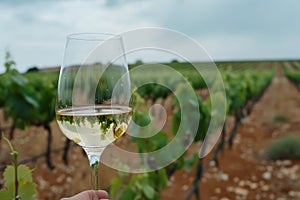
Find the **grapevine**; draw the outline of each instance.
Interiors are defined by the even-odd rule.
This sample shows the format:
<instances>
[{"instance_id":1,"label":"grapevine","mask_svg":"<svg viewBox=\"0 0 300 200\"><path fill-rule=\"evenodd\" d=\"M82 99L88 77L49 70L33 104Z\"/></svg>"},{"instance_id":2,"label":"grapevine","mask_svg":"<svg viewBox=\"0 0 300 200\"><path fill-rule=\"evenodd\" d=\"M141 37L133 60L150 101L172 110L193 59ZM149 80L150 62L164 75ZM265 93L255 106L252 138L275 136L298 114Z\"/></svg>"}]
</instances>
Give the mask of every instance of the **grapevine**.
<instances>
[{"instance_id":1,"label":"grapevine","mask_svg":"<svg viewBox=\"0 0 300 200\"><path fill-rule=\"evenodd\" d=\"M4 172L5 188L0 190L0 199L6 200L11 199L17 200L19 199L30 200L34 200L34 197L36 193L36 185L32 180L32 170L29 169L26 165L20 164L18 162L18 151L15 150L9 140L3 134L2 136L8 144L11 150L11 154L13 157L13 164L6 167L5 171Z\"/></svg>"},{"instance_id":2,"label":"grapevine","mask_svg":"<svg viewBox=\"0 0 300 200\"><path fill-rule=\"evenodd\" d=\"M51 162L50 158L50 154L53 150L50 149L51 139L51 129L49 125L54 119L54 106L57 84L58 71L49 72L49 73L39 71L35 72L21 73L14 69L15 65L8 53L5 66L6 72L0 75L0 105L5 111L8 117L13 120L12 129L17 128L21 129L32 126L43 126L48 132L47 163L50 168L54 167ZM217 63L224 81L224 85L226 92L226 98L227 116L233 116L235 120L232 130L226 130L226 124L223 128L220 140L218 145L214 151L211 160L213 160L219 165L218 157L221 151L225 149L227 143L230 148L233 144L233 140L237 129L244 117L250 114L253 107L260 98L272 80L274 75L275 69L266 69L265 65L259 68L257 62L236 62L230 64L225 62L223 63ZM202 176L208 168L209 164L198 158L196 153L188 154L185 152L182 156L166 167L149 173L133 174L127 174L119 171L119 176L111 180L111 195L119 199L160 199L160 193L167 185L168 179L177 171L183 168L188 171L195 167L197 170L187 198L188 199L195 195L199 200L200 196L199 184ZM136 90L139 95L138 106L143 109L138 109L134 112L133 117L136 122L142 125L147 124L151 121L149 112L142 106L149 101L153 104L159 99L166 100L170 95L173 99L172 109L172 123L170 132L161 131L154 136L149 138L145 138L131 137L131 141L135 143L138 152L151 152L161 148L170 142L169 136L176 133L181 119L181 108L171 90L184 93L180 80L170 78L167 73L161 72L159 69L153 70L149 68L149 71L142 74L137 74L131 77L133 84L137 84L142 81L148 73L153 77L152 82L161 82L175 87L170 88L157 84L148 84L141 87ZM195 143L201 143L205 137L207 129L211 116L211 109L209 95L202 95L203 91L207 92L208 87L201 76L196 74L191 65L188 63L171 62L165 64L181 73L190 83L198 94L197 101L192 103L199 105L200 118L199 125L195 138L187 138L183 141L179 141L182 148L191 140ZM293 63L293 67L285 67L285 72L289 79L299 85L300 79L298 68ZM64 160L67 161L67 153L70 146L70 141L66 140ZM156 167L154 160L148 159L146 165L153 169ZM134 68L133 64L130 68Z\"/></svg>"}]
</instances>

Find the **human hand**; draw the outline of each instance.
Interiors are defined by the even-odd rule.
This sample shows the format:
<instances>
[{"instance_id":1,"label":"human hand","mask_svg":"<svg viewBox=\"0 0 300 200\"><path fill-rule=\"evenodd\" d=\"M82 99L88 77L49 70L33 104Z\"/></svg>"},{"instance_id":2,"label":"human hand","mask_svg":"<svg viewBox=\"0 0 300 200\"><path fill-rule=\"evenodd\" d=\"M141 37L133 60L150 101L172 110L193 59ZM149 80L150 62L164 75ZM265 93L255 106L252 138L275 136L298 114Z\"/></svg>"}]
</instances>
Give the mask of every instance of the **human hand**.
<instances>
[{"instance_id":1,"label":"human hand","mask_svg":"<svg viewBox=\"0 0 300 200\"><path fill-rule=\"evenodd\" d=\"M62 200L108 200L109 197L107 192L103 190L87 190L71 197L65 198L60 199Z\"/></svg>"}]
</instances>

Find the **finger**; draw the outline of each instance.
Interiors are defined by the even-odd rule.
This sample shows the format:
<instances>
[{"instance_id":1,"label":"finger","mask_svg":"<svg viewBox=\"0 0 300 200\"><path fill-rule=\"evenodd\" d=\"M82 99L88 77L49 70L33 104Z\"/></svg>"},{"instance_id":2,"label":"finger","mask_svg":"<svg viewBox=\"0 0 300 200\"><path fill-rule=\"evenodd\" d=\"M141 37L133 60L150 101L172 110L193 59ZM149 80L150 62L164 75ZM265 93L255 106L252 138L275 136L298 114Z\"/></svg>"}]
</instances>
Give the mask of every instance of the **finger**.
<instances>
[{"instance_id":1,"label":"finger","mask_svg":"<svg viewBox=\"0 0 300 200\"><path fill-rule=\"evenodd\" d=\"M90 200L94 200L105 199L109 198L109 196L107 192L103 190L96 190L98 191L94 190L89 190L85 192L88 192Z\"/></svg>"},{"instance_id":2,"label":"finger","mask_svg":"<svg viewBox=\"0 0 300 200\"><path fill-rule=\"evenodd\" d=\"M104 190L100 190L96 191L96 193L98 197L98 198L103 199L108 199L109 197L108 193Z\"/></svg>"}]
</instances>

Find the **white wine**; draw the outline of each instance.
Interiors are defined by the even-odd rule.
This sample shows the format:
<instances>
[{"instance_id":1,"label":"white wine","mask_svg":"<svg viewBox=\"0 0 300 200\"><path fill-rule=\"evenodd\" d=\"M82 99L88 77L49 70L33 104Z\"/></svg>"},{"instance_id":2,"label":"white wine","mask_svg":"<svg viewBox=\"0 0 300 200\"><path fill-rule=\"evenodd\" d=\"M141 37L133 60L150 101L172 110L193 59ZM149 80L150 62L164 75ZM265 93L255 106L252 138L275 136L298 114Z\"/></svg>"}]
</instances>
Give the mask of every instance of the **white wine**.
<instances>
[{"instance_id":1,"label":"white wine","mask_svg":"<svg viewBox=\"0 0 300 200\"><path fill-rule=\"evenodd\" d=\"M104 147L111 143L116 139L122 136L126 130L131 120L132 114L132 108L125 106L111 106L98 105L94 106L90 106L72 107L63 109L59 109L56 113L56 118L59 126L62 131L66 137L78 144L84 147Z\"/></svg>"}]
</instances>

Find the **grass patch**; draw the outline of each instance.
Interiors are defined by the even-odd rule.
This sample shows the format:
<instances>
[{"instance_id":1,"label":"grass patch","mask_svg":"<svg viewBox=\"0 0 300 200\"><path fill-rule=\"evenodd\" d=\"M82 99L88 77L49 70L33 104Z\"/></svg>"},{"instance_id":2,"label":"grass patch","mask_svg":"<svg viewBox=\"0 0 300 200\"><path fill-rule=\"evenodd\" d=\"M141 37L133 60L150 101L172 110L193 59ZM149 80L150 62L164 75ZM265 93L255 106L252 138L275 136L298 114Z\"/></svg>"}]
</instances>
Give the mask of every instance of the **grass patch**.
<instances>
[{"instance_id":1,"label":"grass patch","mask_svg":"<svg viewBox=\"0 0 300 200\"><path fill-rule=\"evenodd\" d=\"M268 159L300 159L300 137L298 136L292 135L288 135L275 140L270 143L267 147L266 151L266 155Z\"/></svg>"},{"instance_id":2,"label":"grass patch","mask_svg":"<svg viewBox=\"0 0 300 200\"><path fill-rule=\"evenodd\" d=\"M278 114L279 115L275 115L273 118L273 121L276 122L284 122L288 121L288 118L286 116Z\"/></svg>"}]
</instances>

